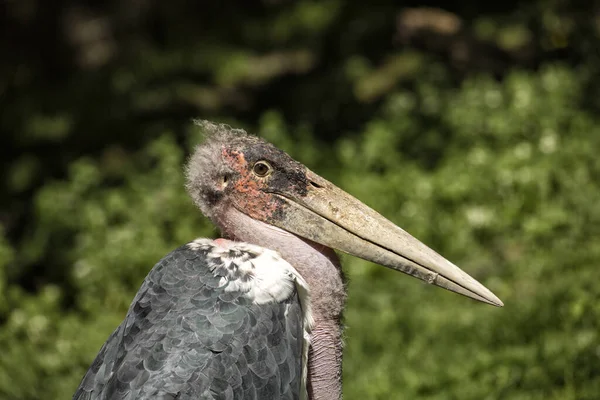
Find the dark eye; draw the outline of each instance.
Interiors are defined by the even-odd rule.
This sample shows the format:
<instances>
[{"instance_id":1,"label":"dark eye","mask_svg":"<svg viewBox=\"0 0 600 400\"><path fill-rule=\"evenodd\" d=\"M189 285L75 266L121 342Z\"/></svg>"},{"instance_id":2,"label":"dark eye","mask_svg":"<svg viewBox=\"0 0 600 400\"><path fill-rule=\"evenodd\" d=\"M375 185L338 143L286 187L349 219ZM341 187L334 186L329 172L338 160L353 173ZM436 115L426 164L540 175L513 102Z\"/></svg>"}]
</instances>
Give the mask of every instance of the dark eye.
<instances>
[{"instance_id":1,"label":"dark eye","mask_svg":"<svg viewBox=\"0 0 600 400\"><path fill-rule=\"evenodd\" d=\"M272 167L265 161L259 161L254 164L253 169L254 174L260 177L264 177L270 174L272 170Z\"/></svg>"}]
</instances>

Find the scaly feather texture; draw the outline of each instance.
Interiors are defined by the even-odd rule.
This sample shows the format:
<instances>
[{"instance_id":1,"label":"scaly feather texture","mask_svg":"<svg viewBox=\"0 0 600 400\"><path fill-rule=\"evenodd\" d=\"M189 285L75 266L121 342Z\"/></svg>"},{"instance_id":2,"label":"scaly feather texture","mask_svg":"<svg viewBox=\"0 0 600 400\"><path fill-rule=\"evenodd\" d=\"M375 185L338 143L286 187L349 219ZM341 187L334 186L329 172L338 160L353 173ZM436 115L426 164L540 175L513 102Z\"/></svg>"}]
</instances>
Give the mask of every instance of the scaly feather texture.
<instances>
[{"instance_id":1,"label":"scaly feather texture","mask_svg":"<svg viewBox=\"0 0 600 400\"><path fill-rule=\"evenodd\" d=\"M163 258L149 273L133 302L124 321L106 341L72 399L296 399L305 396L306 358L308 332L311 317L306 284L293 268L275 252L257 246L222 240L200 239L178 248Z\"/></svg>"}]
</instances>

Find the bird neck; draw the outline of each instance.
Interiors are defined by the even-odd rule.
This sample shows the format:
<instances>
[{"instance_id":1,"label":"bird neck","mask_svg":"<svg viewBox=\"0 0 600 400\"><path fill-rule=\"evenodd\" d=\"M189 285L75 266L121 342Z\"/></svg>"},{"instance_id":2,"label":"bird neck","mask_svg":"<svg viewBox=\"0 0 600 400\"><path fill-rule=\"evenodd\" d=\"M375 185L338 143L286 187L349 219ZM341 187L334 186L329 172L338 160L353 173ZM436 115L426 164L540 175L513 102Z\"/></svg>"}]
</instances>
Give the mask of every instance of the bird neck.
<instances>
[{"instance_id":1,"label":"bird neck","mask_svg":"<svg viewBox=\"0 0 600 400\"><path fill-rule=\"evenodd\" d=\"M307 389L309 399L314 400L338 400L342 398L342 328L339 322L324 321L316 322L311 335L311 343L309 348Z\"/></svg>"},{"instance_id":2,"label":"bird neck","mask_svg":"<svg viewBox=\"0 0 600 400\"><path fill-rule=\"evenodd\" d=\"M341 320L346 298L344 280L338 256L332 249L299 237L283 230L251 218L232 207L216 221L221 228L223 234L234 240L247 242L271 249L276 251L297 270L309 286L313 318L315 323L311 335L308 364L308 391L309 399L330 400L341 399L342 365L342 331Z\"/></svg>"}]
</instances>

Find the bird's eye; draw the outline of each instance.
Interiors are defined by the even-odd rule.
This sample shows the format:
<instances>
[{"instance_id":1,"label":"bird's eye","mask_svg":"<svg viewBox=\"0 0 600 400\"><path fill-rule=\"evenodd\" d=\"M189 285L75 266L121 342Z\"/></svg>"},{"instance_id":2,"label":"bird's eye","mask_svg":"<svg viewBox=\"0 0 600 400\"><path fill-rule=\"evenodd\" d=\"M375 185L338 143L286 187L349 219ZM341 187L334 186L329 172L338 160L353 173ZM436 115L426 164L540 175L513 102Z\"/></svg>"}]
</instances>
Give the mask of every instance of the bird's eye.
<instances>
[{"instance_id":1,"label":"bird's eye","mask_svg":"<svg viewBox=\"0 0 600 400\"><path fill-rule=\"evenodd\" d=\"M267 162L263 161L259 161L254 164L253 169L254 174L258 176L259 177L265 177L271 173L272 172L272 168Z\"/></svg>"}]
</instances>

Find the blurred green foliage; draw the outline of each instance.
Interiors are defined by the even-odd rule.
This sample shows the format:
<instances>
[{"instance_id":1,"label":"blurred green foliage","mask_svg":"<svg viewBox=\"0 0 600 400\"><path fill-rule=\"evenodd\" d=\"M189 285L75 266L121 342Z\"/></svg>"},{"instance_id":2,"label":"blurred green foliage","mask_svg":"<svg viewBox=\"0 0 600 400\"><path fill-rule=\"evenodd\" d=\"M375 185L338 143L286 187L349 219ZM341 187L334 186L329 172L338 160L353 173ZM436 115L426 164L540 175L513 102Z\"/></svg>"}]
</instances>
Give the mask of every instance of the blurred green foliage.
<instances>
[{"instance_id":1,"label":"blurred green foliage","mask_svg":"<svg viewBox=\"0 0 600 400\"><path fill-rule=\"evenodd\" d=\"M599 69L600 9L592 2L541 1L480 4L465 0L427 7L398 6L393 2L292 1L159 2L93 2L28 0L3 4L0 76L0 165L0 349L0 399L68 399L104 340L122 319L145 274L166 252L196 237L219 235L194 207L183 189L182 165L200 136L191 123L192 116L228 122L263 136L376 209L472 274L506 302L503 310L481 305L351 257L343 257L349 282L344 379L345 399L597 399L600 395L600 164Z\"/></svg>"}]
</instances>

